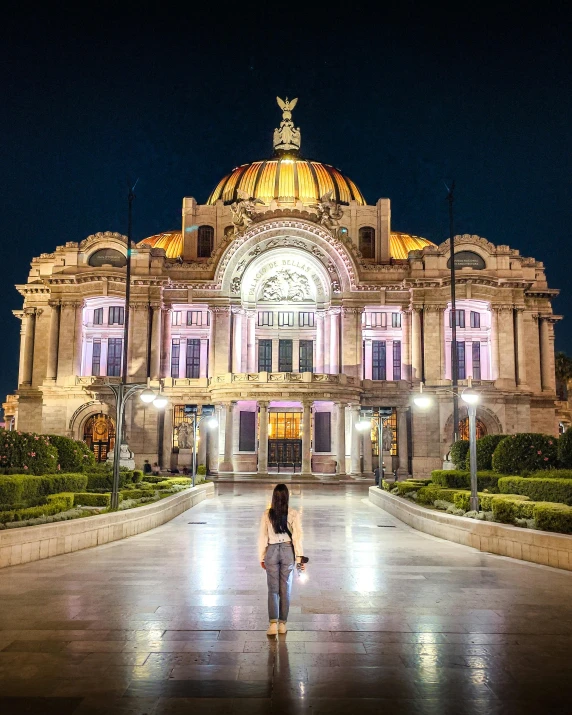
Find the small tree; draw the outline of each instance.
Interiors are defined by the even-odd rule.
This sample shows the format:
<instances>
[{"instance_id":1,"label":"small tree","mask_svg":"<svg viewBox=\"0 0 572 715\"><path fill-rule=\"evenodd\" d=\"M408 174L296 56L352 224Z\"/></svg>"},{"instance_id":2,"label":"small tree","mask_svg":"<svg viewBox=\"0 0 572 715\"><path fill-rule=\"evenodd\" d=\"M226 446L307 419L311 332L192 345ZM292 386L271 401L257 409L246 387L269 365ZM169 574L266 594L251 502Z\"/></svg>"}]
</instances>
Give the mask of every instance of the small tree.
<instances>
[{"instance_id":1,"label":"small tree","mask_svg":"<svg viewBox=\"0 0 572 715\"><path fill-rule=\"evenodd\" d=\"M50 442L55 446L58 452L58 463L62 472L81 472L95 464L95 456L85 442L58 435L49 435Z\"/></svg>"},{"instance_id":2,"label":"small tree","mask_svg":"<svg viewBox=\"0 0 572 715\"><path fill-rule=\"evenodd\" d=\"M525 472L531 472L548 469L554 469L557 465L557 439L549 435L534 433L521 433L507 436L499 442L493 454L492 461L492 466L495 472L510 475L519 475Z\"/></svg>"},{"instance_id":3,"label":"small tree","mask_svg":"<svg viewBox=\"0 0 572 715\"><path fill-rule=\"evenodd\" d=\"M469 441L465 440L457 440L451 447L450 454L451 460L457 469L461 469L461 470L465 468L466 459L469 449Z\"/></svg>"},{"instance_id":4,"label":"small tree","mask_svg":"<svg viewBox=\"0 0 572 715\"><path fill-rule=\"evenodd\" d=\"M498 434L493 435L486 435L480 438L476 442L477 466L478 471L492 470L492 456L498 444L504 439L506 435ZM470 471L470 452L467 452L465 468Z\"/></svg>"}]
</instances>

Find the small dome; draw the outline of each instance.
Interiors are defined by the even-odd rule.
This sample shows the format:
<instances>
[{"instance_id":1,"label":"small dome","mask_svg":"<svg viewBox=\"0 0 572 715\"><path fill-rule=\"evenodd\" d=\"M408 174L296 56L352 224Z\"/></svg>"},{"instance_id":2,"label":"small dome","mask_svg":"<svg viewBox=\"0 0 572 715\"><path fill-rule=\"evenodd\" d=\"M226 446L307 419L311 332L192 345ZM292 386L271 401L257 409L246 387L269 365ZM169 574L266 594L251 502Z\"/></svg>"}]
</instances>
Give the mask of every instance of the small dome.
<instances>
[{"instance_id":1,"label":"small dome","mask_svg":"<svg viewBox=\"0 0 572 715\"><path fill-rule=\"evenodd\" d=\"M175 258L182 256L183 250L182 231L167 231L141 240L137 245L140 246L150 246L156 248L161 248L165 250L166 256L168 258Z\"/></svg>"},{"instance_id":2,"label":"small dome","mask_svg":"<svg viewBox=\"0 0 572 715\"><path fill-rule=\"evenodd\" d=\"M327 164L301 159L293 152L270 160L253 162L236 168L221 180L206 202L211 205L220 200L227 204L240 200L239 192L244 192L249 197L261 199L268 206L272 200L293 204L300 200L304 205L314 204L331 190L331 199L341 204L348 204L352 199L365 206L366 202L357 185L337 169Z\"/></svg>"},{"instance_id":3,"label":"small dome","mask_svg":"<svg viewBox=\"0 0 572 715\"><path fill-rule=\"evenodd\" d=\"M398 232L392 232L390 235L390 254L391 258L399 260L406 260L410 251L417 250L421 250L428 246L435 246L435 244L424 238Z\"/></svg>"}]
</instances>

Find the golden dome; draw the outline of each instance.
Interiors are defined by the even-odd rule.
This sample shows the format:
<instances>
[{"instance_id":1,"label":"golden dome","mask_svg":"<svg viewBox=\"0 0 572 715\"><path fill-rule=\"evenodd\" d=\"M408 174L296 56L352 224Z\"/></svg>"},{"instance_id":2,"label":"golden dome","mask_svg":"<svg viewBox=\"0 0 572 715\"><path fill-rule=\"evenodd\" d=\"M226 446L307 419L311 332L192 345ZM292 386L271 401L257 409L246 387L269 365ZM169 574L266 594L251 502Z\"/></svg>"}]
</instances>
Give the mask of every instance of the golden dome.
<instances>
[{"instance_id":1,"label":"golden dome","mask_svg":"<svg viewBox=\"0 0 572 715\"><path fill-rule=\"evenodd\" d=\"M410 251L417 250L421 250L428 246L435 246L435 244L424 238L398 232L392 232L390 235L390 254L391 258L399 260L406 260Z\"/></svg>"},{"instance_id":2,"label":"golden dome","mask_svg":"<svg viewBox=\"0 0 572 715\"><path fill-rule=\"evenodd\" d=\"M156 248L162 248L165 250L167 258L176 258L183 255L183 248L182 231L169 231L146 238L140 241L137 245L140 246L150 246Z\"/></svg>"},{"instance_id":3,"label":"golden dome","mask_svg":"<svg viewBox=\"0 0 572 715\"><path fill-rule=\"evenodd\" d=\"M352 180L345 176L337 169L327 164L301 159L294 152L265 161L258 161L239 166L221 180L206 202L211 205L220 199L226 204L239 200L238 192L241 191L249 197L261 199L267 206L273 200L292 204L299 200L305 205L313 204L330 191L332 199L341 204L348 204L353 199L360 205L365 205L366 201L358 188Z\"/></svg>"}]
</instances>

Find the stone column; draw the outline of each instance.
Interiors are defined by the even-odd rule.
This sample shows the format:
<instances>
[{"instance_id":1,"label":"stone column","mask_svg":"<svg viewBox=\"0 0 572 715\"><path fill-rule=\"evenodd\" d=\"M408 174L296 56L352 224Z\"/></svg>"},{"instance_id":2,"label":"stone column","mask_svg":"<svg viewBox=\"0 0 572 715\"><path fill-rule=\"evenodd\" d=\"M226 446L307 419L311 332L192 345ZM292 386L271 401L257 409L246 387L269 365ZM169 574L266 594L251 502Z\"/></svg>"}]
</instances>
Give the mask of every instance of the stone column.
<instances>
[{"instance_id":1,"label":"stone column","mask_svg":"<svg viewBox=\"0 0 572 715\"><path fill-rule=\"evenodd\" d=\"M361 378L362 350L362 331L361 316L363 312L362 308L349 307L341 309L342 328L341 327L342 341L342 348L341 352L342 356L341 366L338 371L349 376Z\"/></svg>"},{"instance_id":2,"label":"stone column","mask_svg":"<svg viewBox=\"0 0 572 715\"><path fill-rule=\"evenodd\" d=\"M172 307L165 307L162 311L162 324L161 335L162 339L161 356L161 377L170 377L171 369L171 353L172 331Z\"/></svg>"},{"instance_id":3,"label":"stone column","mask_svg":"<svg viewBox=\"0 0 572 715\"><path fill-rule=\"evenodd\" d=\"M373 342L372 339L365 339L365 356L364 375L364 379L371 380L372 378L372 365L373 361L372 346Z\"/></svg>"},{"instance_id":4,"label":"stone column","mask_svg":"<svg viewBox=\"0 0 572 715\"><path fill-rule=\"evenodd\" d=\"M401 351L401 380L411 381L411 311L406 309L402 311L402 328Z\"/></svg>"},{"instance_id":5,"label":"stone column","mask_svg":"<svg viewBox=\"0 0 572 715\"><path fill-rule=\"evenodd\" d=\"M216 427L210 429L208 439L209 469L212 472L217 473L219 466L219 445L220 431L221 413L220 406L216 404L215 411L218 423Z\"/></svg>"},{"instance_id":6,"label":"stone column","mask_svg":"<svg viewBox=\"0 0 572 715\"><path fill-rule=\"evenodd\" d=\"M337 438L336 442L337 458L337 474L340 476L346 476L346 437L345 414L345 404L341 402L337 402Z\"/></svg>"},{"instance_id":7,"label":"stone column","mask_svg":"<svg viewBox=\"0 0 572 715\"><path fill-rule=\"evenodd\" d=\"M75 338L77 327L76 311L81 311L81 303L71 300L61 301L59 338L58 345L58 359L57 378L59 382L63 382L71 376L78 373L74 373L75 345Z\"/></svg>"},{"instance_id":8,"label":"stone column","mask_svg":"<svg viewBox=\"0 0 572 715\"><path fill-rule=\"evenodd\" d=\"M50 381L55 381L57 377L57 366L59 335L60 313L59 301L50 301L49 305L51 307L49 331L49 338L46 377Z\"/></svg>"},{"instance_id":9,"label":"stone column","mask_svg":"<svg viewBox=\"0 0 572 715\"><path fill-rule=\"evenodd\" d=\"M315 371L319 374L324 373L324 311L316 311L316 352Z\"/></svg>"},{"instance_id":10,"label":"stone column","mask_svg":"<svg viewBox=\"0 0 572 715\"><path fill-rule=\"evenodd\" d=\"M26 308L24 311L24 317L23 321L24 329L24 354L23 361L22 384L31 386L32 382L33 366L33 359L35 332L36 313L34 308Z\"/></svg>"},{"instance_id":11,"label":"stone column","mask_svg":"<svg viewBox=\"0 0 572 715\"><path fill-rule=\"evenodd\" d=\"M503 380L506 387L514 387L515 383L515 351L514 318L512 306L503 306L499 308L498 324L499 348L502 344L502 349L499 349L499 379Z\"/></svg>"},{"instance_id":12,"label":"stone column","mask_svg":"<svg viewBox=\"0 0 572 715\"><path fill-rule=\"evenodd\" d=\"M330 349L331 327L331 319L330 312L329 310L324 313L324 329L323 352L324 373L329 374L332 372L330 363L331 359Z\"/></svg>"},{"instance_id":13,"label":"stone column","mask_svg":"<svg viewBox=\"0 0 572 715\"><path fill-rule=\"evenodd\" d=\"M151 342L151 356L150 375L153 380L158 380L161 376L161 303L151 303L152 314L150 344Z\"/></svg>"},{"instance_id":14,"label":"stone column","mask_svg":"<svg viewBox=\"0 0 572 715\"><path fill-rule=\"evenodd\" d=\"M258 401L259 411L258 417L259 423L258 454L258 474L264 475L268 473L268 402L264 401Z\"/></svg>"},{"instance_id":15,"label":"stone column","mask_svg":"<svg viewBox=\"0 0 572 715\"><path fill-rule=\"evenodd\" d=\"M553 348L551 338L551 328L550 319L546 316L540 316L540 354L542 391L554 391L555 387L554 363Z\"/></svg>"},{"instance_id":16,"label":"stone column","mask_svg":"<svg viewBox=\"0 0 572 715\"><path fill-rule=\"evenodd\" d=\"M200 338L200 364L199 377L203 378L207 377L208 359L208 339L204 338Z\"/></svg>"},{"instance_id":17,"label":"stone column","mask_svg":"<svg viewBox=\"0 0 572 715\"><path fill-rule=\"evenodd\" d=\"M421 308L414 307L411 312L411 380L422 380L422 351L421 328Z\"/></svg>"},{"instance_id":18,"label":"stone column","mask_svg":"<svg viewBox=\"0 0 572 715\"><path fill-rule=\"evenodd\" d=\"M408 435L407 412L408 408L404 407L397 407L398 450L398 455L399 465L397 471L398 479L405 478L409 472L408 447Z\"/></svg>"},{"instance_id":19,"label":"stone column","mask_svg":"<svg viewBox=\"0 0 572 715\"><path fill-rule=\"evenodd\" d=\"M493 306L491 310L491 368L491 379L496 381L499 377L499 312L497 307Z\"/></svg>"},{"instance_id":20,"label":"stone column","mask_svg":"<svg viewBox=\"0 0 572 715\"><path fill-rule=\"evenodd\" d=\"M425 378L430 384L434 384L443 379L444 375L444 365L442 361L444 354L443 323L444 307L436 305L426 305L424 309L425 328L424 333L425 338L424 343L424 350Z\"/></svg>"},{"instance_id":21,"label":"stone column","mask_svg":"<svg viewBox=\"0 0 572 715\"><path fill-rule=\"evenodd\" d=\"M351 446L350 455L350 472L352 476L361 476L360 442L360 434L356 427L359 417L360 409L359 405L354 405L350 406L351 414L350 426L351 432L350 442Z\"/></svg>"},{"instance_id":22,"label":"stone column","mask_svg":"<svg viewBox=\"0 0 572 715\"><path fill-rule=\"evenodd\" d=\"M524 324L524 308L520 307L515 308L516 322L517 369L517 382L519 386L527 386L526 365L526 350Z\"/></svg>"},{"instance_id":23,"label":"stone column","mask_svg":"<svg viewBox=\"0 0 572 715\"><path fill-rule=\"evenodd\" d=\"M256 311L251 310L247 312L247 371L253 373L258 372L258 369L256 357L256 339L255 335L256 325Z\"/></svg>"},{"instance_id":24,"label":"stone column","mask_svg":"<svg viewBox=\"0 0 572 715\"><path fill-rule=\"evenodd\" d=\"M231 372L231 356L230 333L230 306L219 306L211 309L213 314L213 325L212 330L213 340L212 338L213 348L212 375L217 374L225 374Z\"/></svg>"},{"instance_id":25,"label":"stone column","mask_svg":"<svg viewBox=\"0 0 572 715\"><path fill-rule=\"evenodd\" d=\"M145 381L148 374L148 355L149 309L149 304L145 302L131 304L130 309L130 336L128 374L137 381Z\"/></svg>"},{"instance_id":26,"label":"stone column","mask_svg":"<svg viewBox=\"0 0 572 715\"><path fill-rule=\"evenodd\" d=\"M224 451L224 457L223 461L219 466L219 471L233 473L233 442L234 402L229 402L224 405L225 411L225 428Z\"/></svg>"},{"instance_id":27,"label":"stone column","mask_svg":"<svg viewBox=\"0 0 572 715\"><path fill-rule=\"evenodd\" d=\"M75 322L73 346L73 361L72 374L76 376L81 375L82 346L83 328L83 301L76 303L75 314Z\"/></svg>"},{"instance_id":28,"label":"stone column","mask_svg":"<svg viewBox=\"0 0 572 715\"><path fill-rule=\"evenodd\" d=\"M340 370L340 364L339 359L340 349L339 330L340 316L341 312L340 308L332 308L330 311L330 372L333 374L339 374Z\"/></svg>"},{"instance_id":29,"label":"stone column","mask_svg":"<svg viewBox=\"0 0 572 715\"><path fill-rule=\"evenodd\" d=\"M363 470L364 476L369 477L373 476L372 448L371 429L363 431Z\"/></svg>"},{"instance_id":30,"label":"stone column","mask_svg":"<svg viewBox=\"0 0 572 715\"><path fill-rule=\"evenodd\" d=\"M243 311L239 308L233 306L232 311L233 330L232 333L232 344L231 348L232 354L232 368L231 372L235 373L239 373L243 372L242 367L242 347L243 315Z\"/></svg>"},{"instance_id":31,"label":"stone column","mask_svg":"<svg viewBox=\"0 0 572 715\"><path fill-rule=\"evenodd\" d=\"M164 411L164 422L163 439L162 458L162 462L160 466L167 469L171 468L171 461L173 445L173 407L169 404Z\"/></svg>"},{"instance_id":32,"label":"stone column","mask_svg":"<svg viewBox=\"0 0 572 715\"><path fill-rule=\"evenodd\" d=\"M311 429L312 403L304 400L303 405L302 432L302 457L301 476L311 476L312 471L311 466Z\"/></svg>"}]
</instances>

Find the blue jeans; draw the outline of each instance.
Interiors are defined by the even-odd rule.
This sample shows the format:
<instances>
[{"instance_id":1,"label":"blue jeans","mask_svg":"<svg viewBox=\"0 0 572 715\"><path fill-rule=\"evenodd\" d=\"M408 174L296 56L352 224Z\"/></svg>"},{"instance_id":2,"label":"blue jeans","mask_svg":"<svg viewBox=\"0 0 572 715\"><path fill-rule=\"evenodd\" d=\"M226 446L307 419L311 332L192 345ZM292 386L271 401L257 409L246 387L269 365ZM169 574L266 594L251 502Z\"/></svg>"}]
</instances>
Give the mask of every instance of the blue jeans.
<instances>
[{"instance_id":1,"label":"blue jeans","mask_svg":"<svg viewBox=\"0 0 572 715\"><path fill-rule=\"evenodd\" d=\"M268 603L269 621L279 620L285 623L288 617L295 562L291 543L270 544L266 550L265 561L268 589Z\"/></svg>"}]
</instances>

